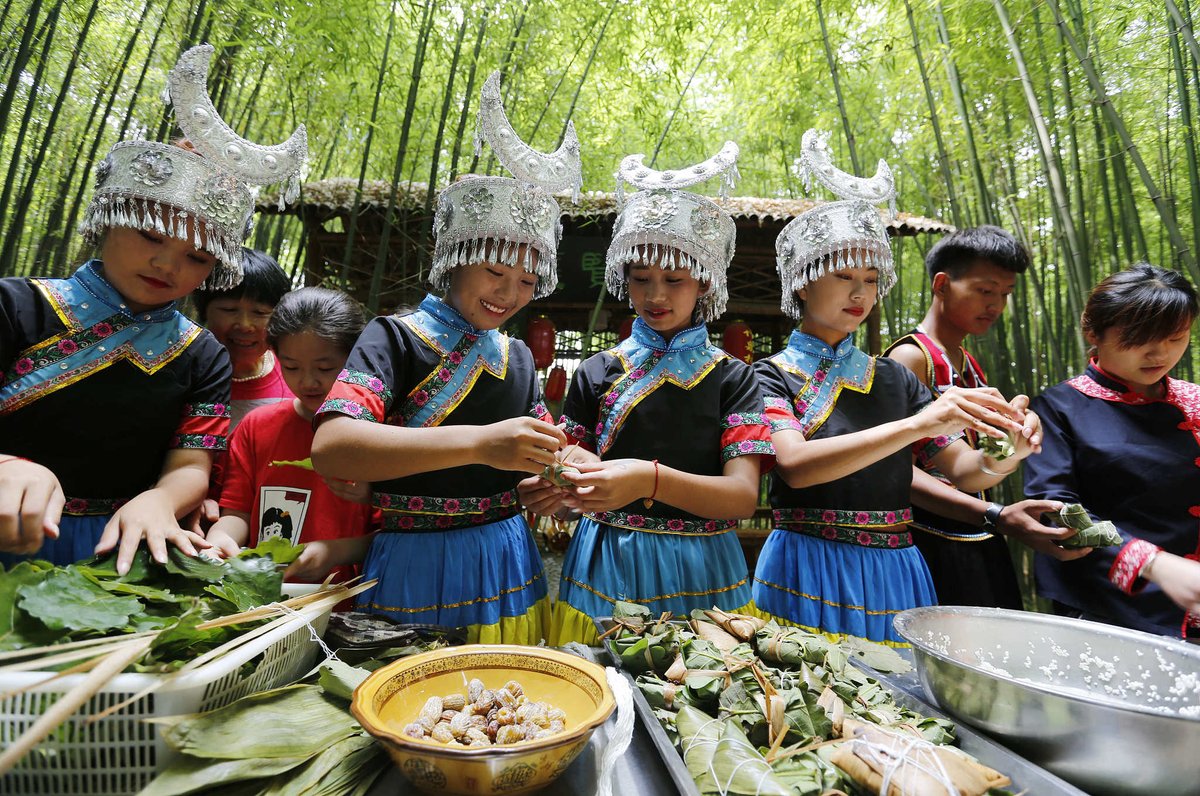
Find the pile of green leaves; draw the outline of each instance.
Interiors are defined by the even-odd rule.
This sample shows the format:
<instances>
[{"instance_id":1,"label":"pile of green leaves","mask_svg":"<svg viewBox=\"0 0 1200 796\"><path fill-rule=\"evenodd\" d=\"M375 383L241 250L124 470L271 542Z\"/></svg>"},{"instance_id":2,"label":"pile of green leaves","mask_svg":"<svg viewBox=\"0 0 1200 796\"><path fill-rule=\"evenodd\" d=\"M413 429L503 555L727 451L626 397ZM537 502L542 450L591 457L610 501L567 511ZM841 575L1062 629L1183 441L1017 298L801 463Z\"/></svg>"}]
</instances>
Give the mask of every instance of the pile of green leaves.
<instances>
[{"instance_id":1,"label":"pile of green leaves","mask_svg":"<svg viewBox=\"0 0 1200 796\"><path fill-rule=\"evenodd\" d=\"M115 554L59 567L43 561L21 562L0 576L0 653L82 640L151 631L160 632L147 655L129 670L143 672L169 672L206 651L220 645L246 628L238 625L202 630L196 627L206 621L246 611L281 599L282 567L297 558L303 548L276 537L225 562L190 557L172 547L164 565L154 561L143 547L137 553L128 574L118 575Z\"/></svg>"},{"instance_id":2,"label":"pile of green leaves","mask_svg":"<svg viewBox=\"0 0 1200 796\"><path fill-rule=\"evenodd\" d=\"M211 712L162 720L164 741L179 754L138 796L286 796L364 796L391 764L383 748L359 725L348 709L354 689L373 671L396 658L440 648L444 643L435 640L392 650L385 657L369 659L354 667L334 658L322 663L316 676L293 685L251 695Z\"/></svg>"},{"instance_id":3,"label":"pile of green leaves","mask_svg":"<svg viewBox=\"0 0 1200 796\"><path fill-rule=\"evenodd\" d=\"M638 674L635 681L680 752L700 791L705 794L777 794L781 796L816 796L834 788L857 794L858 786L829 760L832 746L823 744L839 739L842 718L851 717L886 728L914 733L933 744L952 744L955 726L945 720L923 716L896 703L887 687L849 663L853 657L880 671L906 671L910 666L891 649L864 641L836 643L822 636L769 622L744 638L732 638L722 648L712 642L713 624L704 612L693 612L690 624L652 617L643 606L618 602L613 617L619 628L607 641L627 669ZM769 715L782 713L782 741L771 746Z\"/></svg>"}]
</instances>

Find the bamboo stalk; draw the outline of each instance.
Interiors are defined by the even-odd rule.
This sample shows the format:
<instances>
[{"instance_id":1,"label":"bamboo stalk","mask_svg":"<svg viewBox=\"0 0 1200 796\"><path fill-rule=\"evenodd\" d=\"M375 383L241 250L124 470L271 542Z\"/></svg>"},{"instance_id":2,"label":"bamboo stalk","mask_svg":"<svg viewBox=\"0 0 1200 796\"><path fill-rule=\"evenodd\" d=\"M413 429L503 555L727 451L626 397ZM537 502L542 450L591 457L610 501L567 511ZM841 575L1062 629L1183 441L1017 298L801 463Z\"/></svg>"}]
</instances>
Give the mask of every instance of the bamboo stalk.
<instances>
[{"instance_id":1,"label":"bamboo stalk","mask_svg":"<svg viewBox=\"0 0 1200 796\"><path fill-rule=\"evenodd\" d=\"M1159 214L1161 220L1175 249L1174 255L1182 261L1194 281L1200 282L1200 270L1188 245L1181 235L1170 203L1160 191L1146 166L1136 145L1132 140L1121 117L1117 112L1092 62L1091 55L1082 48L1063 20L1057 0L1045 0L1055 17L1056 23L1084 71L1096 102L1112 125L1139 174Z\"/></svg>"},{"instance_id":2,"label":"bamboo stalk","mask_svg":"<svg viewBox=\"0 0 1200 796\"><path fill-rule=\"evenodd\" d=\"M916 59L929 113L929 117L938 155L938 164L946 191L947 201L954 224L959 227L964 226L964 219L958 201L937 111L936 103L931 86L920 45L920 39L909 0L904 0L906 15L913 43L913 50Z\"/></svg>"}]
</instances>

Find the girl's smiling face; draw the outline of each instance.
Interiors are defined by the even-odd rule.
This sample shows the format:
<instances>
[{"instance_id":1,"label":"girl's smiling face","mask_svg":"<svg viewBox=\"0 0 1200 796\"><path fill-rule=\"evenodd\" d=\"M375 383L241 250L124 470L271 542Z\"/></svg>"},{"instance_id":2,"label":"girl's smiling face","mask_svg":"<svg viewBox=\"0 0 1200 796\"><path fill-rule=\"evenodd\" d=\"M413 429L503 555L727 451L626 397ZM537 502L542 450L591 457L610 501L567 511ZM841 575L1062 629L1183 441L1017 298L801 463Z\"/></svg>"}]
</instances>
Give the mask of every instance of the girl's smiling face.
<instances>
[{"instance_id":1,"label":"girl's smiling face","mask_svg":"<svg viewBox=\"0 0 1200 796\"><path fill-rule=\"evenodd\" d=\"M451 281L446 300L473 326L481 331L499 328L532 300L537 284L537 274L528 272L519 266L510 266L488 262L484 262L455 268L451 273ZM524 258L523 248L518 254L518 262ZM537 254L533 253L535 265Z\"/></svg>"},{"instance_id":2,"label":"girl's smiling face","mask_svg":"<svg viewBox=\"0 0 1200 796\"><path fill-rule=\"evenodd\" d=\"M878 271L874 268L844 268L828 272L799 290L797 294L804 306L800 330L833 346L857 329L870 313L878 298Z\"/></svg>"},{"instance_id":3,"label":"girl's smiling face","mask_svg":"<svg viewBox=\"0 0 1200 796\"><path fill-rule=\"evenodd\" d=\"M693 317L698 300L705 293L705 285L699 281L686 269L665 269L657 265L633 264L628 267L628 294L635 311L645 323L669 341L675 334L694 325Z\"/></svg>"},{"instance_id":4,"label":"girl's smiling face","mask_svg":"<svg viewBox=\"0 0 1200 796\"><path fill-rule=\"evenodd\" d=\"M268 348L267 325L274 307L266 303L243 296L237 298L221 297L212 299L205 310L205 325L230 354L235 370L253 371Z\"/></svg>"},{"instance_id":5,"label":"girl's smiling face","mask_svg":"<svg viewBox=\"0 0 1200 796\"><path fill-rule=\"evenodd\" d=\"M206 280L217 262L215 257L183 240L149 231L124 227L112 227L105 232L100 254L105 278L121 295L131 312L142 312L162 306L189 295ZM195 222L189 218L189 239L191 235L190 226Z\"/></svg>"}]
</instances>

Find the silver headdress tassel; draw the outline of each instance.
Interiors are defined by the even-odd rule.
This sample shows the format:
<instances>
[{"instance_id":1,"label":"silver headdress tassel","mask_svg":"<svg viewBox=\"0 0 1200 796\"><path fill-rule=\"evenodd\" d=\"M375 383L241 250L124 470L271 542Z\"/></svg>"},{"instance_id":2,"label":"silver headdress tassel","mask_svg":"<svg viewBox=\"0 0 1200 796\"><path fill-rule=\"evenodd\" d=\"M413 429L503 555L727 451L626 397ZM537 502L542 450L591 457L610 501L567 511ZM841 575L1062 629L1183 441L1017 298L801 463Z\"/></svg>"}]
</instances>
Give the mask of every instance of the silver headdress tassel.
<instances>
[{"instance_id":1,"label":"silver headdress tassel","mask_svg":"<svg viewBox=\"0 0 1200 796\"><path fill-rule=\"evenodd\" d=\"M301 124L284 143L272 146L259 145L239 137L219 116L207 93L206 83L213 47L204 44L185 51L169 74L164 99L172 106L176 121L192 149L136 139L117 143L95 170L96 190L79 229L87 242L95 244L108 228L118 226L144 230L186 241L218 258L218 263L202 287L211 290L225 290L241 282L241 244L249 233L258 187L275 183L287 183L280 196L280 207L298 197L308 155L306 128Z\"/></svg>"},{"instance_id":2,"label":"silver headdress tassel","mask_svg":"<svg viewBox=\"0 0 1200 796\"><path fill-rule=\"evenodd\" d=\"M501 163L515 178L469 175L441 191L434 220L435 250L429 280L435 289L447 290L453 268L487 261L523 269L537 275L536 299L550 295L557 285L557 249L562 234L561 209L550 192L571 191L573 203L578 201L582 178L579 143L573 123L569 123L561 146L551 155L533 149L520 139L507 118L500 95L500 74L497 70L487 79L482 90L475 144L477 155L485 139Z\"/></svg>"},{"instance_id":3,"label":"silver headdress tassel","mask_svg":"<svg viewBox=\"0 0 1200 796\"><path fill-rule=\"evenodd\" d=\"M728 299L727 270L734 254L736 227L730 215L708 198L682 189L718 176L722 178L722 197L735 185L739 175L736 166L739 150L735 142L726 142L718 154L702 163L680 170L655 171L643 164L643 155L630 155L623 160L617 173L617 200L620 207L606 261L606 286L615 297L624 298L627 293L627 268L633 264L655 265L669 269L684 268L707 287L697 306L703 321L713 321L723 313ZM624 192L625 182L639 190L626 200Z\"/></svg>"},{"instance_id":4,"label":"silver headdress tassel","mask_svg":"<svg viewBox=\"0 0 1200 796\"><path fill-rule=\"evenodd\" d=\"M777 266L782 285L781 310L792 318L800 319L802 308L796 293L809 282L835 270L860 267L877 269L879 274L879 297L883 298L897 281L886 228L877 205L887 202L889 218L895 217L895 182L888 164L880 158L875 176L867 178L853 176L831 165L827 134L810 128L803 136L800 168L806 189L811 191L814 180L835 194L839 200L820 204L801 214L786 225L777 238Z\"/></svg>"}]
</instances>

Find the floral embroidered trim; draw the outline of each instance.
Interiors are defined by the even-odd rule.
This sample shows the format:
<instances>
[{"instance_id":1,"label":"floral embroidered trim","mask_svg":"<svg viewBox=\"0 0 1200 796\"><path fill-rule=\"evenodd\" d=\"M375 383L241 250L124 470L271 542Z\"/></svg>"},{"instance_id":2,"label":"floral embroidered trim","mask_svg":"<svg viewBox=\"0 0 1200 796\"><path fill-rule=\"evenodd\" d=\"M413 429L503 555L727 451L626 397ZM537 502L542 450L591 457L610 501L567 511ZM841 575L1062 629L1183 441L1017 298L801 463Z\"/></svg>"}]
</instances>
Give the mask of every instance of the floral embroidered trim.
<instances>
[{"instance_id":1,"label":"floral embroidered trim","mask_svg":"<svg viewBox=\"0 0 1200 796\"><path fill-rule=\"evenodd\" d=\"M513 516L519 511L517 492L510 490L497 495L482 497L446 497L402 495L378 492L374 496L374 504L383 510L383 531L435 531L471 527L490 523Z\"/></svg>"},{"instance_id":2,"label":"floral embroidered trim","mask_svg":"<svg viewBox=\"0 0 1200 796\"><path fill-rule=\"evenodd\" d=\"M435 400L447 387L452 381L456 371L461 367L479 336L472 334L463 334L453 348L442 356L440 364L410 393L394 414L395 424L404 426L428 404L433 401L435 407L444 404L444 409L437 410L428 425L435 425L457 405L474 384L475 378L469 377L464 380L450 400L441 402ZM477 357L470 365L477 372L483 365L481 358Z\"/></svg>"},{"instance_id":3,"label":"floral embroidered trim","mask_svg":"<svg viewBox=\"0 0 1200 796\"><path fill-rule=\"evenodd\" d=\"M391 390L377 376L356 370L344 369L339 374L336 381L359 386L365 388L380 398L384 405L386 411L390 406L393 398Z\"/></svg>"},{"instance_id":4,"label":"floral embroidered trim","mask_svg":"<svg viewBox=\"0 0 1200 796\"><path fill-rule=\"evenodd\" d=\"M898 549L913 546L912 532L906 530L876 531L829 525L820 526L792 525L776 522L777 526L784 530L834 542L873 548Z\"/></svg>"},{"instance_id":5,"label":"floral embroidered trim","mask_svg":"<svg viewBox=\"0 0 1200 796\"><path fill-rule=\"evenodd\" d=\"M669 518L636 514L622 511L593 512L585 515L599 523L616 527L643 532L688 535L714 535L724 533L736 528L738 523L736 520L712 520Z\"/></svg>"},{"instance_id":6,"label":"floral embroidered trim","mask_svg":"<svg viewBox=\"0 0 1200 796\"><path fill-rule=\"evenodd\" d=\"M230 408L226 403L200 403L196 404L185 404L183 410L184 417L206 417L227 418L231 417Z\"/></svg>"},{"instance_id":7,"label":"floral embroidered trim","mask_svg":"<svg viewBox=\"0 0 1200 796\"><path fill-rule=\"evenodd\" d=\"M67 498L63 508L63 513L67 515L80 516L110 515L114 513L130 499L126 498L73 498Z\"/></svg>"},{"instance_id":8,"label":"floral embroidered trim","mask_svg":"<svg viewBox=\"0 0 1200 796\"><path fill-rule=\"evenodd\" d=\"M575 441L580 447L594 452L596 444L596 435L585 426L573 420L564 414L560 419L560 424L564 426L564 431L568 438Z\"/></svg>"},{"instance_id":9,"label":"floral embroidered trim","mask_svg":"<svg viewBox=\"0 0 1200 796\"><path fill-rule=\"evenodd\" d=\"M368 420L372 422L381 422L370 409L362 404L348 399L338 398L327 398L320 407L318 414L333 413L340 413L354 418Z\"/></svg>"},{"instance_id":10,"label":"floral embroidered trim","mask_svg":"<svg viewBox=\"0 0 1200 796\"><path fill-rule=\"evenodd\" d=\"M943 435L919 441L912 446L919 465L924 469L930 466L932 458L956 441L964 438L964 432L957 432L950 435Z\"/></svg>"},{"instance_id":11,"label":"floral embroidered trim","mask_svg":"<svg viewBox=\"0 0 1200 796\"><path fill-rule=\"evenodd\" d=\"M760 455L775 456L775 450L770 440L751 439L730 443L724 446L721 451L721 459L723 463L740 456L751 455Z\"/></svg>"},{"instance_id":12,"label":"floral embroidered trim","mask_svg":"<svg viewBox=\"0 0 1200 796\"><path fill-rule=\"evenodd\" d=\"M824 423L835 406L841 391L845 389L850 389L863 393L869 393L873 384L875 369L875 360L872 356L867 359L864 372L861 376L861 381L853 381L840 375L835 376L832 388L823 389L831 368L835 365L835 359L822 357L811 375L804 374L807 379L793 401L794 414L801 420L801 432L808 438Z\"/></svg>"},{"instance_id":13,"label":"floral embroidered trim","mask_svg":"<svg viewBox=\"0 0 1200 796\"><path fill-rule=\"evenodd\" d=\"M94 324L89 328L76 331L70 330L64 335L51 338L25 352L15 362L6 375L5 382L28 374L34 370L52 365L76 353L81 349L96 345L116 332L134 323L131 317L115 314L104 321Z\"/></svg>"},{"instance_id":14,"label":"floral embroidered trim","mask_svg":"<svg viewBox=\"0 0 1200 796\"><path fill-rule=\"evenodd\" d=\"M225 450L227 446L227 440L224 435L208 434L179 433L172 437L170 448L181 449Z\"/></svg>"},{"instance_id":15,"label":"floral embroidered trim","mask_svg":"<svg viewBox=\"0 0 1200 796\"><path fill-rule=\"evenodd\" d=\"M553 422L553 416L546 404L542 400L538 400L531 408L529 414L536 419L542 420L546 422Z\"/></svg>"},{"instance_id":16,"label":"floral embroidered trim","mask_svg":"<svg viewBox=\"0 0 1200 796\"><path fill-rule=\"evenodd\" d=\"M738 426L755 425L766 425L767 421L762 413L736 413L726 416L721 423L721 428L726 429Z\"/></svg>"},{"instance_id":17,"label":"floral embroidered trim","mask_svg":"<svg viewBox=\"0 0 1200 796\"><path fill-rule=\"evenodd\" d=\"M773 512L776 526L781 527L798 524L811 525L835 525L852 528L888 527L912 522L912 510L910 506L900 510L872 511L799 508L778 509Z\"/></svg>"},{"instance_id":18,"label":"floral embroidered trim","mask_svg":"<svg viewBox=\"0 0 1200 796\"><path fill-rule=\"evenodd\" d=\"M1123 546L1116 556L1108 574L1109 580L1124 593L1131 595L1145 587L1146 582L1139 577L1141 571L1151 557L1157 554L1162 549L1145 540L1135 538Z\"/></svg>"}]
</instances>

